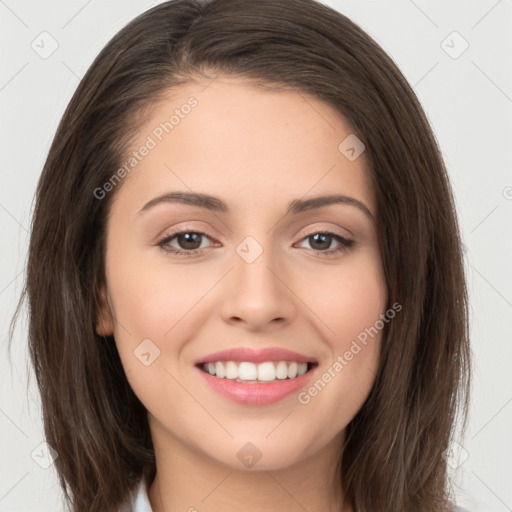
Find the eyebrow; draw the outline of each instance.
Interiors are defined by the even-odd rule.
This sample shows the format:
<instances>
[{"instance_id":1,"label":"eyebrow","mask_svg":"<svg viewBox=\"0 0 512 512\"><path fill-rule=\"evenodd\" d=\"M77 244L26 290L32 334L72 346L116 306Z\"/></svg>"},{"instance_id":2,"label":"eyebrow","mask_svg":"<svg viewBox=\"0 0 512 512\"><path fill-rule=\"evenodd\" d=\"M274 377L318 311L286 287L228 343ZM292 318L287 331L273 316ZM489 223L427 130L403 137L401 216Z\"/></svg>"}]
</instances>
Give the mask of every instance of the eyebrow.
<instances>
[{"instance_id":1,"label":"eyebrow","mask_svg":"<svg viewBox=\"0 0 512 512\"><path fill-rule=\"evenodd\" d=\"M154 198L145 204L138 214L140 215L159 204L164 203L178 203L201 207L214 212L229 213L229 208L225 202L218 198L207 194L188 192L170 192ZM338 203L344 204L356 207L362 211L371 220L375 220L374 216L366 205L360 201L352 197L338 194L320 196L305 200L296 199L292 201L287 208L286 215L293 214L297 214L306 211Z\"/></svg>"}]
</instances>

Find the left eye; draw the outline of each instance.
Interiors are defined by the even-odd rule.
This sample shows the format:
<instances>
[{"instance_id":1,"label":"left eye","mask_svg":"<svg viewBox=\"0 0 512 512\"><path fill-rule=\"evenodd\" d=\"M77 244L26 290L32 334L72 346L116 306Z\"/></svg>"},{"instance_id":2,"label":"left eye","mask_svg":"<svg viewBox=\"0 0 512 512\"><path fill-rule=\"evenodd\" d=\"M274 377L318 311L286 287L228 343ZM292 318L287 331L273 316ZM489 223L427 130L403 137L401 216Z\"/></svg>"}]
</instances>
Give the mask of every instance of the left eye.
<instances>
[{"instance_id":1,"label":"left eye","mask_svg":"<svg viewBox=\"0 0 512 512\"><path fill-rule=\"evenodd\" d=\"M203 238L211 240L213 239L203 232L187 231L179 231L168 235L159 242L158 246L163 250L170 253L189 256L199 253L203 248L201 242ZM302 241L312 240L312 249L321 256L328 255L346 250L354 245L354 240L348 239L334 233L326 232L314 232L302 239ZM337 242L338 246L334 248L330 248L333 241ZM179 244L177 248L170 243L174 240Z\"/></svg>"},{"instance_id":2,"label":"left eye","mask_svg":"<svg viewBox=\"0 0 512 512\"><path fill-rule=\"evenodd\" d=\"M348 249L354 245L354 240L348 239L334 233L326 232L316 232L307 236L303 239L304 241L309 240L313 240L313 246L317 246L320 245L320 250L314 250L323 256L326 255L330 255L334 253L340 252ZM332 249L325 250L325 245L330 247L333 240L337 242L338 246Z\"/></svg>"},{"instance_id":3,"label":"left eye","mask_svg":"<svg viewBox=\"0 0 512 512\"><path fill-rule=\"evenodd\" d=\"M209 236L202 232L186 231L172 233L159 242L158 245L165 251L177 254L184 254L189 255L197 253L202 249L201 244L201 238L205 237L211 240ZM175 238L179 245L178 249L170 244Z\"/></svg>"}]
</instances>

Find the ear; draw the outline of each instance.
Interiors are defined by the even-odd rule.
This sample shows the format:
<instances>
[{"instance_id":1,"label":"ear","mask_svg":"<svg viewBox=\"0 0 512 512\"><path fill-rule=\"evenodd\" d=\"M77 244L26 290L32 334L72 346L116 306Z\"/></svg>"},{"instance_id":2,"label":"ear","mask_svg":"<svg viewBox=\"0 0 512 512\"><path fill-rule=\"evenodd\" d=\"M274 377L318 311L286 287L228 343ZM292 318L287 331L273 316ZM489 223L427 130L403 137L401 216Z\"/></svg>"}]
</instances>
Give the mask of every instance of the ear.
<instances>
[{"instance_id":1,"label":"ear","mask_svg":"<svg viewBox=\"0 0 512 512\"><path fill-rule=\"evenodd\" d=\"M99 310L97 313L96 329L96 333L100 336L108 336L113 335L113 329L114 325L112 313L107 299L107 295L106 291L105 286L102 286L100 290L99 297Z\"/></svg>"}]
</instances>

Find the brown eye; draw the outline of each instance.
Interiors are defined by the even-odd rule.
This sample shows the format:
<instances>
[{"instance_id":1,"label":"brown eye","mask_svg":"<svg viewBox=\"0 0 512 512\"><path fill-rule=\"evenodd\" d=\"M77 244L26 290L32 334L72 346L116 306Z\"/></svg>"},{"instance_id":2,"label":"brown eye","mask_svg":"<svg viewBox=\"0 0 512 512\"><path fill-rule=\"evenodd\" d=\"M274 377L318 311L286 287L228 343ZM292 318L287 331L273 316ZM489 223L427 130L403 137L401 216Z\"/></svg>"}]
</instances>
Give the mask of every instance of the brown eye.
<instances>
[{"instance_id":1,"label":"brown eye","mask_svg":"<svg viewBox=\"0 0 512 512\"><path fill-rule=\"evenodd\" d=\"M302 240L309 241L310 247L316 252L322 255L329 255L346 250L354 245L354 240L347 239L334 233L326 232L316 232L307 236ZM338 246L331 249L332 241L337 242Z\"/></svg>"},{"instance_id":2,"label":"brown eye","mask_svg":"<svg viewBox=\"0 0 512 512\"><path fill-rule=\"evenodd\" d=\"M201 234L197 233L190 233L182 233L175 236L175 237L180 248L185 249L191 250L200 248L201 242Z\"/></svg>"},{"instance_id":3,"label":"brown eye","mask_svg":"<svg viewBox=\"0 0 512 512\"><path fill-rule=\"evenodd\" d=\"M195 254L201 251L205 246L201 247L201 243L204 238L211 240L209 236L202 232L190 231L180 231L169 234L158 243L159 247L168 252L176 254L189 255ZM174 245L170 244L175 241Z\"/></svg>"}]
</instances>

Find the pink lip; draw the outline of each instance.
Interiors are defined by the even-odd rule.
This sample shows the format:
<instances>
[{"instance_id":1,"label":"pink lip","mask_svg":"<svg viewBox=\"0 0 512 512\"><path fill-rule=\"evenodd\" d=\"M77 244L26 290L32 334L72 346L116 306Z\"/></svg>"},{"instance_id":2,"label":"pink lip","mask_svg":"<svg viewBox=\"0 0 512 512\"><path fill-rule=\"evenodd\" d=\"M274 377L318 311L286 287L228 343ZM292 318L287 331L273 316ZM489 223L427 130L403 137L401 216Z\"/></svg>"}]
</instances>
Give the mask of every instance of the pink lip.
<instances>
[{"instance_id":1,"label":"pink lip","mask_svg":"<svg viewBox=\"0 0 512 512\"><path fill-rule=\"evenodd\" d=\"M316 364L312 369L301 376L293 379L285 379L274 383L250 384L240 383L233 380L226 379L213 376L196 366L197 370L211 388L220 394L240 404L257 406L275 403L281 400L305 386L307 382L312 376L318 367ZM278 360L287 360L285 358Z\"/></svg>"},{"instance_id":2,"label":"pink lip","mask_svg":"<svg viewBox=\"0 0 512 512\"><path fill-rule=\"evenodd\" d=\"M240 362L244 361L256 363L261 363L267 361L294 361L300 363L317 363L316 359L295 352L280 348L266 348L257 350L243 347L239 347L210 354L201 359L196 361L195 365L203 363L222 361L231 361Z\"/></svg>"}]
</instances>

